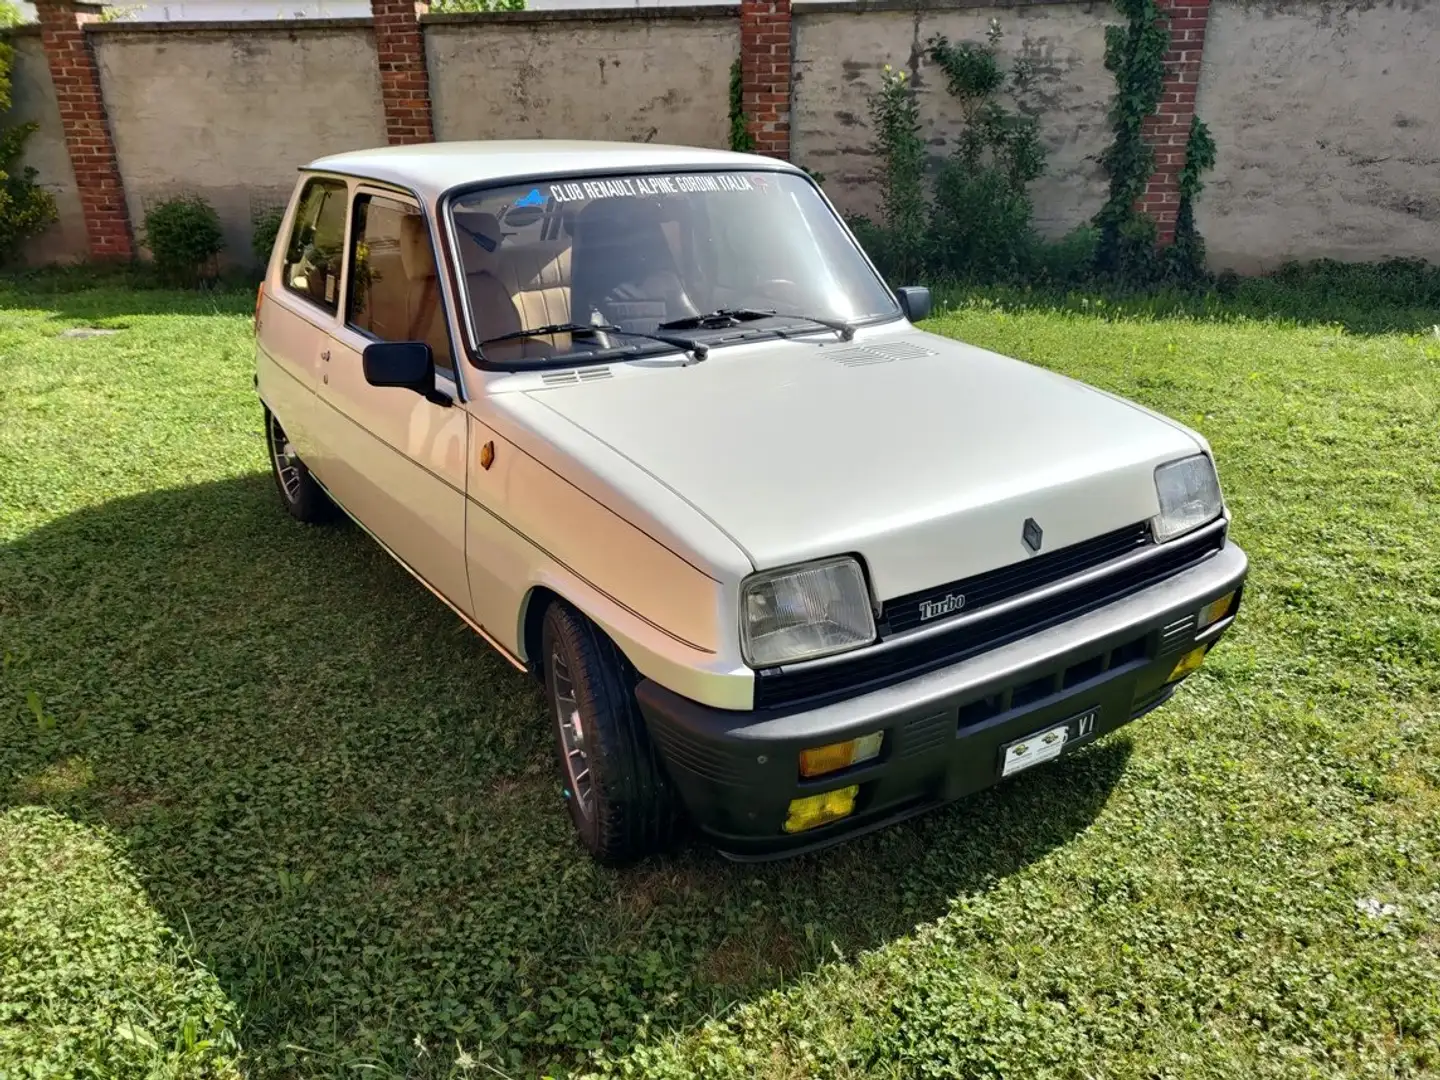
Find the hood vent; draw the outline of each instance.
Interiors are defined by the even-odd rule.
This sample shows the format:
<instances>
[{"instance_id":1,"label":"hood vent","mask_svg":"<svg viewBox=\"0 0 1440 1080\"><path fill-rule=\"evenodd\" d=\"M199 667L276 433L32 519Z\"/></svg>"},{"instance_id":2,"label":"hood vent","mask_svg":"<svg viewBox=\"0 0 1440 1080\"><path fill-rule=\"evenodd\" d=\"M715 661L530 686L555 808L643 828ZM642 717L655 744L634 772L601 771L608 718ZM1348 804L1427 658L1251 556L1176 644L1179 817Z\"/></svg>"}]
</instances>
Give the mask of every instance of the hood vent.
<instances>
[{"instance_id":1,"label":"hood vent","mask_svg":"<svg viewBox=\"0 0 1440 1080\"><path fill-rule=\"evenodd\" d=\"M848 367L858 367L937 355L933 350L910 342L902 341L885 341L850 348L825 350L825 354L828 359Z\"/></svg>"},{"instance_id":2,"label":"hood vent","mask_svg":"<svg viewBox=\"0 0 1440 1080\"><path fill-rule=\"evenodd\" d=\"M614 377L611 369L607 366L600 366L574 370L555 371L542 373L541 378L542 383L547 387L578 384L604 380Z\"/></svg>"}]
</instances>

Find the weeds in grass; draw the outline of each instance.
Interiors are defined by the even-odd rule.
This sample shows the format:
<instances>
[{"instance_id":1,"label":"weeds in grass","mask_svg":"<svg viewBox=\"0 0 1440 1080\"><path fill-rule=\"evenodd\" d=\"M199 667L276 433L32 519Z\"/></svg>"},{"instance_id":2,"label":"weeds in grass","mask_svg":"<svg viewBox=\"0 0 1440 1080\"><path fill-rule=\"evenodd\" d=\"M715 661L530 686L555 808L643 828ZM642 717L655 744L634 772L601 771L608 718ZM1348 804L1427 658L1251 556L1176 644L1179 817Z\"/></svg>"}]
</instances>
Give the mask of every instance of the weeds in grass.
<instances>
[{"instance_id":1,"label":"weeds in grass","mask_svg":"<svg viewBox=\"0 0 1440 1080\"><path fill-rule=\"evenodd\" d=\"M1440 443L1440 342L1408 307L1337 315L1317 283L1148 301L1008 294L957 297L932 328L1120 392L1199 428L1215 446L1238 538L1254 560L1242 624L1171 705L1087 751L958 806L818 856L773 866L732 867L700 844L623 874L583 859L562 811L540 697L356 530L301 528L275 506L250 378L249 293L62 289L34 278L0 286L0 709L0 1072L34 1061L82 1075L384 1076L520 1076L590 1070L621 1076L1423 1076L1440 1070L1440 899ZM1286 319L1259 319L1268 290L1288 290ZM105 338L58 338L66 326L123 327Z\"/></svg>"}]
</instances>

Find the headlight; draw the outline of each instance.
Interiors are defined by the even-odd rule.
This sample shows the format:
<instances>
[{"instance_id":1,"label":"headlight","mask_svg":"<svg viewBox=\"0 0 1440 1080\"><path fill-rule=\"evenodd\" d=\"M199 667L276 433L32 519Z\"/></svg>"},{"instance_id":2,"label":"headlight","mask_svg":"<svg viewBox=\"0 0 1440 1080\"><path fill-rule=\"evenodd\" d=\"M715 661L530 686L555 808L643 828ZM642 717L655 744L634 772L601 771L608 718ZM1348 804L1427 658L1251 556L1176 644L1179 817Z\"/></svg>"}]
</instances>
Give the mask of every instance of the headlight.
<instances>
[{"instance_id":1,"label":"headlight","mask_svg":"<svg viewBox=\"0 0 1440 1080\"><path fill-rule=\"evenodd\" d=\"M745 582L742 592L742 649L746 662L757 669L826 656L870 643L875 637L874 619L865 582L857 561L851 558L838 558L758 575Z\"/></svg>"},{"instance_id":2,"label":"headlight","mask_svg":"<svg viewBox=\"0 0 1440 1080\"><path fill-rule=\"evenodd\" d=\"M1160 512L1153 521L1152 528L1156 541L1164 542L1190 531L1218 517L1223 509L1217 475L1209 456L1200 454L1160 466L1154 471Z\"/></svg>"}]
</instances>

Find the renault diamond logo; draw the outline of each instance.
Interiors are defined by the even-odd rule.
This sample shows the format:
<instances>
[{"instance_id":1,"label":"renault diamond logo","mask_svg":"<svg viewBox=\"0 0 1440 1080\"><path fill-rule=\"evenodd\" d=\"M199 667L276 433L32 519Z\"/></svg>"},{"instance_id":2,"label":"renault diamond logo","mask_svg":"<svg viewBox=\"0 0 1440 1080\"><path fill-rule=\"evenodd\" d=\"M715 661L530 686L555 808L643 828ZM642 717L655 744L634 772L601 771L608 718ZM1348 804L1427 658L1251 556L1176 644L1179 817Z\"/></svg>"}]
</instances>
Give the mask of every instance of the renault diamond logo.
<instances>
[{"instance_id":1,"label":"renault diamond logo","mask_svg":"<svg viewBox=\"0 0 1440 1080\"><path fill-rule=\"evenodd\" d=\"M919 606L921 622L927 621L934 618L955 613L963 609L966 600L964 595L949 594L942 599L937 601L926 600L921 602Z\"/></svg>"},{"instance_id":2,"label":"renault diamond logo","mask_svg":"<svg viewBox=\"0 0 1440 1080\"><path fill-rule=\"evenodd\" d=\"M1043 539L1043 531L1034 518L1026 518L1022 530L1022 540L1026 547L1033 553L1039 552Z\"/></svg>"}]
</instances>

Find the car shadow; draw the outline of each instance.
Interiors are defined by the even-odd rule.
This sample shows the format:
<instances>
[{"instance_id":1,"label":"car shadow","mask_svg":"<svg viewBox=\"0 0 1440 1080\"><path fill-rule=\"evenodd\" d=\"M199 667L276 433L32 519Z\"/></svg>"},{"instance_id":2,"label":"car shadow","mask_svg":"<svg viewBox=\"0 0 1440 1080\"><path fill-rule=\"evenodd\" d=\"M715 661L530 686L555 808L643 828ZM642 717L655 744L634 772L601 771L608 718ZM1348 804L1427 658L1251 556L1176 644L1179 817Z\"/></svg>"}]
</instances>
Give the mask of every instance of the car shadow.
<instances>
[{"instance_id":1,"label":"car shadow","mask_svg":"<svg viewBox=\"0 0 1440 1080\"><path fill-rule=\"evenodd\" d=\"M581 854L564 811L541 695L352 526L303 527L281 512L268 475L260 474L113 501L57 520L0 549L1 712L23 717L34 700L53 723L11 723L0 737L5 804L44 803L87 824L104 824L120 838L154 904L245 1014L241 1040L255 1075L338 1073L355 1064L411 1075L447 1046L483 1047L512 1073L568 1061L602 1044L623 1048L639 1029L679 1030L837 958L890 941L943 914L955 897L989 888L1083 831L1105 804L1131 749L1123 734L956 806L810 857L761 865L732 865L695 839L671 854L625 870L601 869Z\"/></svg>"}]
</instances>

